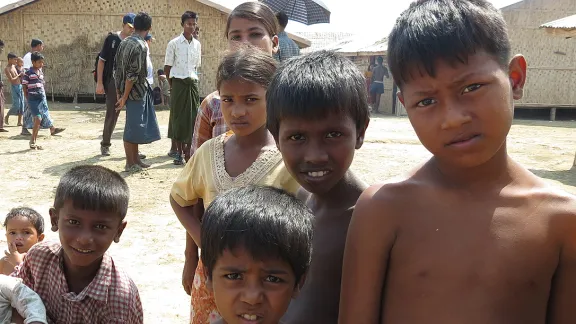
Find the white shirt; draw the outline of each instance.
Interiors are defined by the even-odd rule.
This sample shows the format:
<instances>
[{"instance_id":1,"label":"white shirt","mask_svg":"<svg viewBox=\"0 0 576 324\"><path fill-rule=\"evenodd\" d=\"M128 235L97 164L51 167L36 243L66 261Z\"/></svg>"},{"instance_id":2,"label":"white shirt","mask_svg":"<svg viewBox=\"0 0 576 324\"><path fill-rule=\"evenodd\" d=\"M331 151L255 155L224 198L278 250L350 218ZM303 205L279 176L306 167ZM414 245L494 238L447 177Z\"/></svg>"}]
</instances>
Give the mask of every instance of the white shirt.
<instances>
[{"instance_id":1,"label":"white shirt","mask_svg":"<svg viewBox=\"0 0 576 324\"><path fill-rule=\"evenodd\" d=\"M30 69L32 67L31 52L27 52L23 58L23 68L26 69Z\"/></svg>"},{"instance_id":2,"label":"white shirt","mask_svg":"<svg viewBox=\"0 0 576 324\"><path fill-rule=\"evenodd\" d=\"M151 87L152 86L154 82L153 75L154 77L154 72L150 54L150 49L147 43L146 42L147 50L147 80Z\"/></svg>"},{"instance_id":3,"label":"white shirt","mask_svg":"<svg viewBox=\"0 0 576 324\"><path fill-rule=\"evenodd\" d=\"M20 279L3 275L0 275L0 324L6 324L11 323L12 313L12 308L13 306L24 319L24 323L39 322L47 324L46 311L45 307L39 295L23 284Z\"/></svg>"},{"instance_id":4,"label":"white shirt","mask_svg":"<svg viewBox=\"0 0 576 324\"><path fill-rule=\"evenodd\" d=\"M166 50L165 65L171 66L170 78L186 79L187 78L198 79L197 69L201 64L201 45L199 41L193 38L190 43L182 34L169 42Z\"/></svg>"}]
</instances>

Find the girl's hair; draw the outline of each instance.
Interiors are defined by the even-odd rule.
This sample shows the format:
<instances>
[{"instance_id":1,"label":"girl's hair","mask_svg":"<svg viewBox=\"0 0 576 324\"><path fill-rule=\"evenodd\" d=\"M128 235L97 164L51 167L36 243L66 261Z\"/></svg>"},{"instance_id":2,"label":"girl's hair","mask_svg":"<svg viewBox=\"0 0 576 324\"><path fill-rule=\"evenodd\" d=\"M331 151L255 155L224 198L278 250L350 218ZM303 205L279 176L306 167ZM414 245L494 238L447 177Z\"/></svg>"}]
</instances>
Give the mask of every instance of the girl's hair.
<instances>
[{"instance_id":1,"label":"girl's hair","mask_svg":"<svg viewBox=\"0 0 576 324\"><path fill-rule=\"evenodd\" d=\"M38 212L31 208L25 207L17 207L19 208L14 208L10 210L6 217L3 225L7 229L8 222L12 219L19 217L26 218L33 225L36 230L38 235L43 234L44 230L44 220L42 216Z\"/></svg>"},{"instance_id":2,"label":"girl's hair","mask_svg":"<svg viewBox=\"0 0 576 324\"><path fill-rule=\"evenodd\" d=\"M217 73L217 89L220 89L222 82L237 79L243 80L257 84L267 89L277 68L277 63L271 56L255 47L247 45L243 45L238 49L227 54L220 63Z\"/></svg>"},{"instance_id":3,"label":"girl's hair","mask_svg":"<svg viewBox=\"0 0 576 324\"><path fill-rule=\"evenodd\" d=\"M246 2L237 6L230 14L228 18L226 27L225 32L225 37L228 38L228 34L230 27L231 21L235 18L248 19L246 20L256 21L260 23L264 26L270 37L272 37L278 34L278 22L274 12L266 5L262 3L258 2Z\"/></svg>"}]
</instances>

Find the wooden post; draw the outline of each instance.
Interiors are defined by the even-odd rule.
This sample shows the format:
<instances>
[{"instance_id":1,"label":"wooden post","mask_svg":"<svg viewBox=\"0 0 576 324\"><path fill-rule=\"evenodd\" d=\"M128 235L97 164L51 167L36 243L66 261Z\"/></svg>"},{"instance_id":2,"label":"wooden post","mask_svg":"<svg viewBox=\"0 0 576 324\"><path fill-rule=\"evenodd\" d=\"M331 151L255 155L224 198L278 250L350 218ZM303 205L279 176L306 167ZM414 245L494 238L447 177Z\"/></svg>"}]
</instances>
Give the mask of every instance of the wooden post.
<instances>
[{"instance_id":1,"label":"wooden post","mask_svg":"<svg viewBox=\"0 0 576 324\"><path fill-rule=\"evenodd\" d=\"M556 115L556 108L551 108L550 113L550 121L555 121Z\"/></svg>"},{"instance_id":2,"label":"wooden post","mask_svg":"<svg viewBox=\"0 0 576 324\"><path fill-rule=\"evenodd\" d=\"M575 158L573 164L573 166L576 166L576 155L575 153Z\"/></svg>"}]
</instances>

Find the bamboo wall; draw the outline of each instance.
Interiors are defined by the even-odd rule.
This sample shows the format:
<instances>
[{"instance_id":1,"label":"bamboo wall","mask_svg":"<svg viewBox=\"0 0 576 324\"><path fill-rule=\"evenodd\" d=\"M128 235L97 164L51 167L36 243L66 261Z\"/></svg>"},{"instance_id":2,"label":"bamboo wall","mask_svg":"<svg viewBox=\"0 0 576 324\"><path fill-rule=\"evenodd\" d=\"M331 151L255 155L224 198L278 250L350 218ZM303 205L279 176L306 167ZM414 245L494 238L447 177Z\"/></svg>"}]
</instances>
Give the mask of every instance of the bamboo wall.
<instances>
[{"instance_id":1,"label":"bamboo wall","mask_svg":"<svg viewBox=\"0 0 576 324\"><path fill-rule=\"evenodd\" d=\"M576 0L525 0L501 10L509 26L509 32L512 44L513 54L521 53L526 57L528 64L528 78L523 99L517 103L517 106L527 105L576 105L576 93L573 88L576 83L576 40L553 36L538 28L541 24L576 14Z\"/></svg>"},{"instance_id":2,"label":"bamboo wall","mask_svg":"<svg viewBox=\"0 0 576 324\"><path fill-rule=\"evenodd\" d=\"M180 16L185 10L192 10L199 14L198 22L201 27L200 41L202 45L202 62L200 82L200 95L204 96L215 90L215 75L218 64L227 45L224 33L226 22L226 14L193 0L135 0L127 2L117 2L109 0L42 0L0 16L0 37L6 44L4 53L13 52L23 56L29 49L31 38L41 38L46 46L44 53L46 57L45 63L49 66L45 69L46 87L49 97L53 91L57 95L73 96L77 94L94 94L95 86L91 72L94 67L95 58L108 32L120 30L124 13L145 11L153 17L152 32L155 39L151 46L151 56L155 70L163 68L165 51L168 42L181 33ZM0 60L5 66L6 54Z\"/></svg>"}]
</instances>

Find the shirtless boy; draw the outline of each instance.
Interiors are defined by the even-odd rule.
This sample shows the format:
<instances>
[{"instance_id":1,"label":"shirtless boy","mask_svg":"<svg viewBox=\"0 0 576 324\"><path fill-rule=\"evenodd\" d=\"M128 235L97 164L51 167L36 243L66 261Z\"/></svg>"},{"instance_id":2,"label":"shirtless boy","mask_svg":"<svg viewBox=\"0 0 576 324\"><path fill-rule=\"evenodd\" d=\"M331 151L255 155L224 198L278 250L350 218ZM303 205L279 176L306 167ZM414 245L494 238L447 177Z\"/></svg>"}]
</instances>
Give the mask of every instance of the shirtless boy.
<instances>
[{"instance_id":1,"label":"shirtless boy","mask_svg":"<svg viewBox=\"0 0 576 324\"><path fill-rule=\"evenodd\" d=\"M291 174L304 189L299 195L314 213L314 237L312 245L312 259L308 275L300 296L292 301L284 319L285 323L303 324L310 323L336 323L338 319L342 266L346 236L353 209L360 195L368 187L349 169L355 153L362 145L369 118L365 81L362 74L350 60L331 52L321 51L294 58L279 69L267 92L267 125L273 135L282 154L286 166Z\"/></svg>"},{"instance_id":2,"label":"shirtless boy","mask_svg":"<svg viewBox=\"0 0 576 324\"><path fill-rule=\"evenodd\" d=\"M360 198L350 224L345 254L339 323L370 324L376 323L513 324L576 323L576 201L574 197L550 187L507 155L506 138L511 126L514 108L513 101L522 98L526 75L526 61L520 54L510 59L510 45L505 22L500 12L486 0L419 0L400 16L389 38L388 61L393 77L400 89L399 97L421 142L434 156L406 179L369 188Z\"/></svg>"},{"instance_id":3,"label":"shirtless boy","mask_svg":"<svg viewBox=\"0 0 576 324\"><path fill-rule=\"evenodd\" d=\"M18 121L17 126L22 126L22 118L24 102L24 97L21 82L21 78L24 74L24 72L18 70L18 57L13 53L8 53L8 65L5 67L4 72L8 80L11 84L12 102L12 107L6 115L4 120L4 124L8 125L10 115L18 115Z\"/></svg>"}]
</instances>

